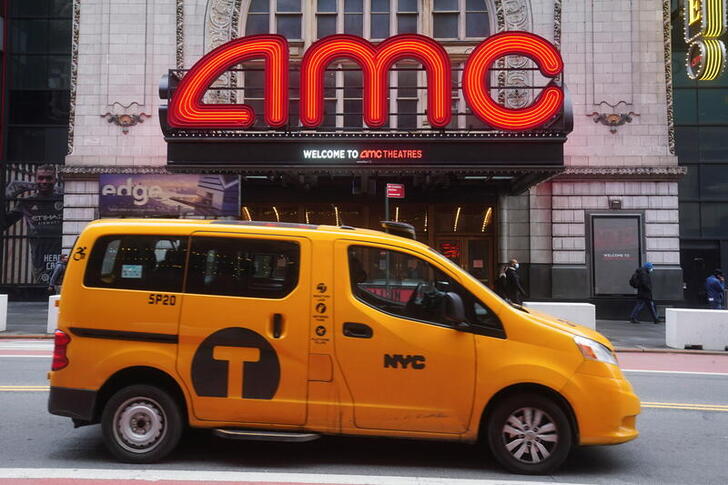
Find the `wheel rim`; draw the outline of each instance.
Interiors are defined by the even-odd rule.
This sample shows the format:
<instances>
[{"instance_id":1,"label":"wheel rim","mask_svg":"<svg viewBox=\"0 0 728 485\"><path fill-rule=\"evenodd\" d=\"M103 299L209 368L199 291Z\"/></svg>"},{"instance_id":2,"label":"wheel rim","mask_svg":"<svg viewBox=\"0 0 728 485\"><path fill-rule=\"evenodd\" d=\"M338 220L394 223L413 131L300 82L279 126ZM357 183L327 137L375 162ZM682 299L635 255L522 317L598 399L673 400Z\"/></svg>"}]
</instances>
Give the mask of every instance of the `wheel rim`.
<instances>
[{"instance_id":1,"label":"wheel rim","mask_svg":"<svg viewBox=\"0 0 728 485\"><path fill-rule=\"evenodd\" d=\"M161 406L154 400L146 397L134 397L126 401L118 407L115 413L113 430L116 442L127 451L134 453L147 453L157 447L162 441L167 431L165 414Z\"/></svg>"},{"instance_id":2,"label":"wheel rim","mask_svg":"<svg viewBox=\"0 0 728 485\"><path fill-rule=\"evenodd\" d=\"M509 415L502 429L502 435L504 446L513 458L523 463L535 464L543 462L551 456L558 443L558 429L552 417L542 410L531 407L524 407L516 410Z\"/></svg>"}]
</instances>

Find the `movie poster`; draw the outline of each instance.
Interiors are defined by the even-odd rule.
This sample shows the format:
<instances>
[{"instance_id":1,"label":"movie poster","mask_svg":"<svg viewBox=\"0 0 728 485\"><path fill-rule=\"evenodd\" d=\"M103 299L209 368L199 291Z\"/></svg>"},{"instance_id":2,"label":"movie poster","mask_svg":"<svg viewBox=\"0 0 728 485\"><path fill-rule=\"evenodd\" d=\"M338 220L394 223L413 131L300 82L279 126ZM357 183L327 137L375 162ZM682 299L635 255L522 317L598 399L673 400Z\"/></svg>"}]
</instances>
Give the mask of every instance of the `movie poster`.
<instances>
[{"instance_id":1,"label":"movie poster","mask_svg":"<svg viewBox=\"0 0 728 485\"><path fill-rule=\"evenodd\" d=\"M131 174L106 174L99 177L99 209L101 217L178 217L201 216L207 217L238 216L240 209L240 184L238 175L169 174L165 175Z\"/></svg>"}]
</instances>

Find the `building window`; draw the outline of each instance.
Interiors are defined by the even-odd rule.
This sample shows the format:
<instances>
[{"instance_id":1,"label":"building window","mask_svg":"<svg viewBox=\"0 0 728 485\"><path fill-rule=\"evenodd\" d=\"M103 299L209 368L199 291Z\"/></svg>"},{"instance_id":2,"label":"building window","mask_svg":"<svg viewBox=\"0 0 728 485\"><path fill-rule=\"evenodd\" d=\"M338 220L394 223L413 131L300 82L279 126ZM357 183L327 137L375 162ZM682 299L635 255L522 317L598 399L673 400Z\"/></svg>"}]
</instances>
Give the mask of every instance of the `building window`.
<instances>
[{"instance_id":1,"label":"building window","mask_svg":"<svg viewBox=\"0 0 728 485\"><path fill-rule=\"evenodd\" d=\"M68 120L70 104L71 45L72 25L71 18L72 0L60 0L53 2L10 2L9 7L7 62L9 66L6 93L8 105L8 121L6 151L6 159L14 161L37 161L63 163L67 147Z\"/></svg>"},{"instance_id":2,"label":"building window","mask_svg":"<svg viewBox=\"0 0 728 485\"><path fill-rule=\"evenodd\" d=\"M267 33L276 33L282 35L291 40L300 40L303 38L302 31L302 13L301 0L252 0L249 9L246 22L245 35L249 35Z\"/></svg>"},{"instance_id":3,"label":"building window","mask_svg":"<svg viewBox=\"0 0 728 485\"><path fill-rule=\"evenodd\" d=\"M489 16L485 0L434 0L433 11L433 36L437 39L446 39L459 40L483 38L490 34Z\"/></svg>"},{"instance_id":4,"label":"building window","mask_svg":"<svg viewBox=\"0 0 728 485\"><path fill-rule=\"evenodd\" d=\"M419 9L418 0L318 0L316 12L316 37L320 38L337 33L343 33L365 37L374 40L381 40L400 33L417 33L419 29Z\"/></svg>"}]
</instances>

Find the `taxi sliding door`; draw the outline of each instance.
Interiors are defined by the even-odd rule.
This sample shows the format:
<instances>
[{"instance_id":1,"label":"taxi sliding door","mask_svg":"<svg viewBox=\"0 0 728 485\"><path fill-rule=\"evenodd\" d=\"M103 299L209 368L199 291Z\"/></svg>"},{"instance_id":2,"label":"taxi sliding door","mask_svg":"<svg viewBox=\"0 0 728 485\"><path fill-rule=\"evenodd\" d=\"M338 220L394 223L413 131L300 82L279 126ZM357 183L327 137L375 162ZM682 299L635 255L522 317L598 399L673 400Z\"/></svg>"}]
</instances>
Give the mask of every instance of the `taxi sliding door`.
<instances>
[{"instance_id":1,"label":"taxi sliding door","mask_svg":"<svg viewBox=\"0 0 728 485\"><path fill-rule=\"evenodd\" d=\"M192 394L192 410L197 418L205 420L271 424L304 424L306 417L306 401L308 354L308 297L310 266L310 240L302 238L211 233L197 233L192 236L183 307L180 320L178 370Z\"/></svg>"}]
</instances>

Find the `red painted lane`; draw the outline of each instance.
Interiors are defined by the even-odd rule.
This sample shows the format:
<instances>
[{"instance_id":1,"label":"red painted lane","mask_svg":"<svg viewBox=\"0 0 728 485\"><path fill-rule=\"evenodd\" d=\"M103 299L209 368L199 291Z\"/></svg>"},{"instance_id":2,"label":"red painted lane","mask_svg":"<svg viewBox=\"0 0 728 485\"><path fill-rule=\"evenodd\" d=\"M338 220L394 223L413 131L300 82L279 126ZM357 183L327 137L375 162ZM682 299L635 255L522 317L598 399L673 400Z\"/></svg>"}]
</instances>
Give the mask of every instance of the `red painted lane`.
<instances>
[{"instance_id":1,"label":"red painted lane","mask_svg":"<svg viewBox=\"0 0 728 485\"><path fill-rule=\"evenodd\" d=\"M625 370L649 370L670 371L724 373L728 373L728 355L699 354L695 353L643 352L619 352L618 359L621 368Z\"/></svg>"},{"instance_id":2,"label":"red painted lane","mask_svg":"<svg viewBox=\"0 0 728 485\"><path fill-rule=\"evenodd\" d=\"M7 355L38 355L52 357L52 352L45 350L16 349L0 349L0 356Z\"/></svg>"},{"instance_id":3,"label":"red painted lane","mask_svg":"<svg viewBox=\"0 0 728 485\"><path fill-rule=\"evenodd\" d=\"M66 478L31 478L24 479L6 478L0 480L0 485L112 485L142 485L146 484L163 485L198 485L205 482L201 480L196 481L184 480L145 480L129 479L125 480L121 479L88 479ZM206 483L217 485L292 485L292 482L267 481L215 481ZM295 481L295 485L321 485L314 482L304 483ZM326 482L326 485L346 485Z\"/></svg>"}]
</instances>

